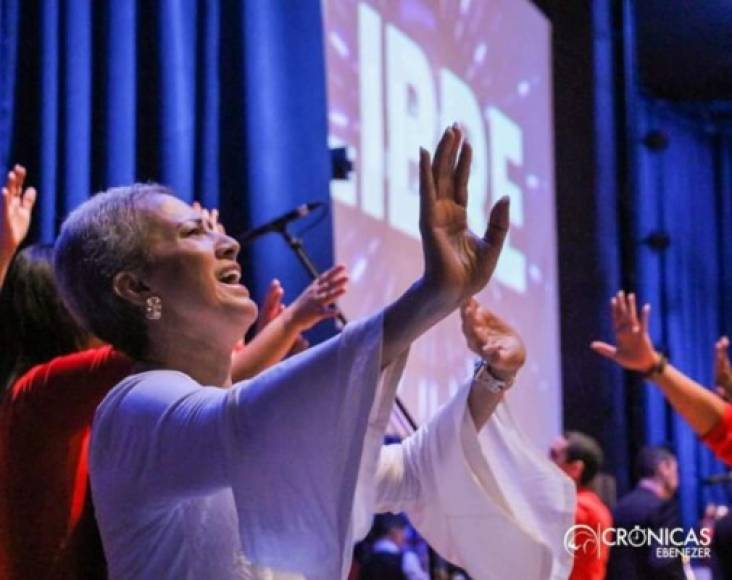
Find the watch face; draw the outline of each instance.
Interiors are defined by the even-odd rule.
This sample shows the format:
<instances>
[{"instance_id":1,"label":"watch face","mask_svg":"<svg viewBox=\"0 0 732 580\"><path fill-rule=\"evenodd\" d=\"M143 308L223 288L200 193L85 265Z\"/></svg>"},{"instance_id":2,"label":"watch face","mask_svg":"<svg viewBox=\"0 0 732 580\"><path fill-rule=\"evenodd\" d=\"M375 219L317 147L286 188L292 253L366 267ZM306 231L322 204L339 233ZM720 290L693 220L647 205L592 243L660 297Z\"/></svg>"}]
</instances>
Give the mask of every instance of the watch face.
<instances>
[{"instance_id":1,"label":"watch face","mask_svg":"<svg viewBox=\"0 0 732 580\"><path fill-rule=\"evenodd\" d=\"M537 443L546 447L560 428L560 371L551 108L550 27L544 16L527 0L369 0L324 0L329 104L329 138L332 146L347 146L355 166L349 180L332 181L336 258L350 267L351 286L341 305L351 319L374 313L404 292L424 271L419 232L418 157L420 145L432 150L445 127L455 121L461 124L474 152L469 189L468 222L478 236L484 233L490 208L503 194L511 197L511 229L495 273L487 289L478 296L482 304L497 311L519 330L525 340L530 358L510 396L513 413ZM419 423L423 423L472 375L474 354L467 351L457 313L435 327L413 345L399 394Z\"/></svg>"}]
</instances>

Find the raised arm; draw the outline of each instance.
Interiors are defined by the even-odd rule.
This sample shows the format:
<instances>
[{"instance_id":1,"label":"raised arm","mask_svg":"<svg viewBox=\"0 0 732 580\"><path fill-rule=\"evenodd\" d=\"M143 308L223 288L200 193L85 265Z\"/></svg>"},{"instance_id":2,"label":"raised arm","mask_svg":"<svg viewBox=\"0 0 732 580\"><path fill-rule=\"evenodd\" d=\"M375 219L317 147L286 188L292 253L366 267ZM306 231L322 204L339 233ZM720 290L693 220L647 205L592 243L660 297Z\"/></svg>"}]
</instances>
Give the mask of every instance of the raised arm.
<instances>
[{"instance_id":1,"label":"raised arm","mask_svg":"<svg viewBox=\"0 0 732 580\"><path fill-rule=\"evenodd\" d=\"M386 365L407 349L415 339L458 307L462 301L480 291L488 282L495 268L508 227L508 197L500 199L492 209L488 226L482 238L475 235L467 228L467 189L472 153L469 143L462 143L462 131L455 125L446 130L439 143L432 163L428 151L420 150L420 227L425 264L423 276L385 310L382 364Z\"/></svg>"},{"instance_id":2,"label":"raised arm","mask_svg":"<svg viewBox=\"0 0 732 580\"><path fill-rule=\"evenodd\" d=\"M650 305L646 304L638 317L635 295L631 293L627 295L621 291L611 299L611 311L615 332L616 346L595 340L590 347L596 352L614 361L625 369L642 373L650 380L657 384L669 402L699 436L707 435L722 419L726 406L722 399L669 364L664 364L665 359L655 350L648 333Z\"/></svg>"},{"instance_id":3,"label":"raised arm","mask_svg":"<svg viewBox=\"0 0 732 580\"><path fill-rule=\"evenodd\" d=\"M487 371L500 382L510 386L525 361L526 355L525 347L520 336L513 328L491 311L482 307L474 297L463 302L460 309L463 333L466 339L468 348L487 364ZM428 442L433 433L435 424L429 423L426 429L422 429L399 445L390 445L382 448L376 476L378 506L381 510L400 511L407 509L420 499L420 473L429 462L427 455L430 451ZM467 401L468 408L476 431L480 431L502 399L505 391L496 392L486 384L486 380L479 377L473 379Z\"/></svg>"},{"instance_id":4,"label":"raised arm","mask_svg":"<svg viewBox=\"0 0 732 580\"><path fill-rule=\"evenodd\" d=\"M13 257L28 233L32 210L36 197L36 191L33 187L22 190L26 174L25 168L20 165L15 165L8 175L0 196L0 289L2 288L7 271Z\"/></svg>"},{"instance_id":5,"label":"raised arm","mask_svg":"<svg viewBox=\"0 0 732 580\"><path fill-rule=\"evenodd\" d=\"M348 277L344 266L338 265L323 273L314 281L287 307L279 308L284 292L279 284L272 286L265 302L264 310L277 313L242 350L235 352L232 357L232 377L235 382L252 377L282 360L291 350L302 333L324 320L335 317L338 311L334 307L335 301L346 292Z\"/></svg>"}]
</instances>

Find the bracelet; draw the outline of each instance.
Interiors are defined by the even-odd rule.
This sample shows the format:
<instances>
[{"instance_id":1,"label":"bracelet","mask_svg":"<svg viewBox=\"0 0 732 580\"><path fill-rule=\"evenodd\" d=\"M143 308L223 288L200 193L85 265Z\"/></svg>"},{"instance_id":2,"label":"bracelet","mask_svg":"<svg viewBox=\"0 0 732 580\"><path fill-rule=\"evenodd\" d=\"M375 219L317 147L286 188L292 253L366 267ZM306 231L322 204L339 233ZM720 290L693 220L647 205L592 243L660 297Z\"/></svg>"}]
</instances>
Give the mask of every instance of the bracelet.
<instances>
[{"instance_id":1,"label":"bracelet","mask_svg":"<svg viewBox=\"0 0 732 580\"><path fill-rule=\"evenodd\" d=\"M491 371L490 366L486 360L477 360L475 364L475 368L473 377L473 381L478 383L490 392L494 394L498 394L506 390L512 386L516 377L513 376L508 379L501 379L495 376Z\"/></svg>"},{"instance_id":2,"label":"bracelet","mask_svg":"<svg viewBox=\"0 0 732 580\"><path fill-rule=\"evenodd\" d=\"M656 375L659 375L663 373L668 363L668 358L664 353L660 353L657 362L652 365L649 369L642 373L642 377L645 379L650 379Z\"/></svg>"}]
</instances>

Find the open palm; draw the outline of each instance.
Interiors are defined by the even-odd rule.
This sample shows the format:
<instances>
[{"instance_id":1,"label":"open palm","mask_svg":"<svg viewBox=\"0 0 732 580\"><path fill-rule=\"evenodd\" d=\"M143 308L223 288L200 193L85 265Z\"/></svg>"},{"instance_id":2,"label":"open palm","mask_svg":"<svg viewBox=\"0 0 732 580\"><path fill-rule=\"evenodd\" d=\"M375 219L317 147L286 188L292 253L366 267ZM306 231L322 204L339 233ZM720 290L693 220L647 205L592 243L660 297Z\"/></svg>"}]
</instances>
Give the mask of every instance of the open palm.
<instances>
[{"instance_id":1,"label":"open palm","mask_svg":"<svg viewBox=\"0 0 732 580\"><path fill-rule=\"evenodd\" d=\"M495 268L509 224L509 204L507 196L498 201L492 209L485 235L481 238L470 231L467 224L467 187L472 157L471 144L462 142L462 131L455 125L445 131L435 153L434 161L430 162L429 153L422 149L420 153L420 224L425 262L425 279L436 286L457 303L481 290L488 282Z\"/></svg>"},{"instance_id":2,"label":"open palm","mask_svg":"<svg viewBox=\"0 0 732 580\"><path fill-rule=\"evenodd\" d=\"M621 290L611 300L611 311L615 333L616 345L611 345L597 340L591 344L591 348L596 352L614 361L625 369L644 372L652 368L658 362L658 356L648 333L650 310L650 306L646 304L642 310L641 316L638 317L635 294L631 293L627 295Z\"/></svg>"},{"instance_id":3,"label":"open palm","mask_svg":"<svg viewBox=\"0 0 732 580\"><path fill-rule=\"evenodd\" d=\"M36 192L34 188L29 188L24 191L23 186L26 174L25 168L20 165L15 165L8 175L0 197L0 251L5 255L13 255L27 235L30 225L32 209L36 198Z\"/></svg>"}]
</instances>

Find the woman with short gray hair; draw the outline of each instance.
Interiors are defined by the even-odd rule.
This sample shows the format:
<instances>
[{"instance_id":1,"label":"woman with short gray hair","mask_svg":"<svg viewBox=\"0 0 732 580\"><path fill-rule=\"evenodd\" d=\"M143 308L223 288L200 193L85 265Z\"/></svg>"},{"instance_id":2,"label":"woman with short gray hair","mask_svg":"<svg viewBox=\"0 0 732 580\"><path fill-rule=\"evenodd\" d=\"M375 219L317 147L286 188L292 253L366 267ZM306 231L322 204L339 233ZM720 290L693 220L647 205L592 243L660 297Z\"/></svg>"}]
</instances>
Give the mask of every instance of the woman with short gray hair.
<instances>
[{"instance_id":1,"label":"woman with short gray hair","mask_svg":"<svg viewBox=\"0 0 732 580\"><path fill-rule=\"evenodd\" d=\"M124 270L141 271L149 264L146 247L149 224L141 210L146 201L158 195L174 196L169 188L156 184L136 184L130 187L113 188L101 195L94 196L64 222L64 229L55 254L55 269L57 281L66 303L88 328L94 328L95 335L136 359L144 356L148 346L145 319L139 308L113 290L113 276Z\"/></svg>"},{"instance_id":2,"label":"woman with short gray hair","mask_svg":"<svg viewBox=\"0 0 732 580\"><path fill-rule=\"evenodd\" d=\"M420 158L421 229L425 260L424 274L400 298L372 318L348 325L341 335L275 367L247 383L231 384L230 357L232 346L256 318L256 307L240 282L237 241L208 227L197 212L156 184L114 189L92 198L67 218L58 241L55 260L60 288L71 309L90 330L136 359L136 372L115 387L98 408L94 419L89 468L95 504L111 578L236 578L245 577L335 579L348 570L353 536L365 532L376 503L387 509L415 501L428 512L439 500L422 495L439 484L409 455L428 452L430 437L424 436L385 463L378 451L410 343L486 285L495 267L508 225L508 199L501 199L493 209L485 237L477 237L466 228L467 187L471 150L456 126L446 129L432 162L424 149ZM491 413L499 395L477 388L466 401L479 430ZM530 543L528 562L546 570L546 548ZM452 478L469 483L476 478L464 469ZM453 448L460 448L460 437L454 436Z\"/></svg>"}]
</instances>

